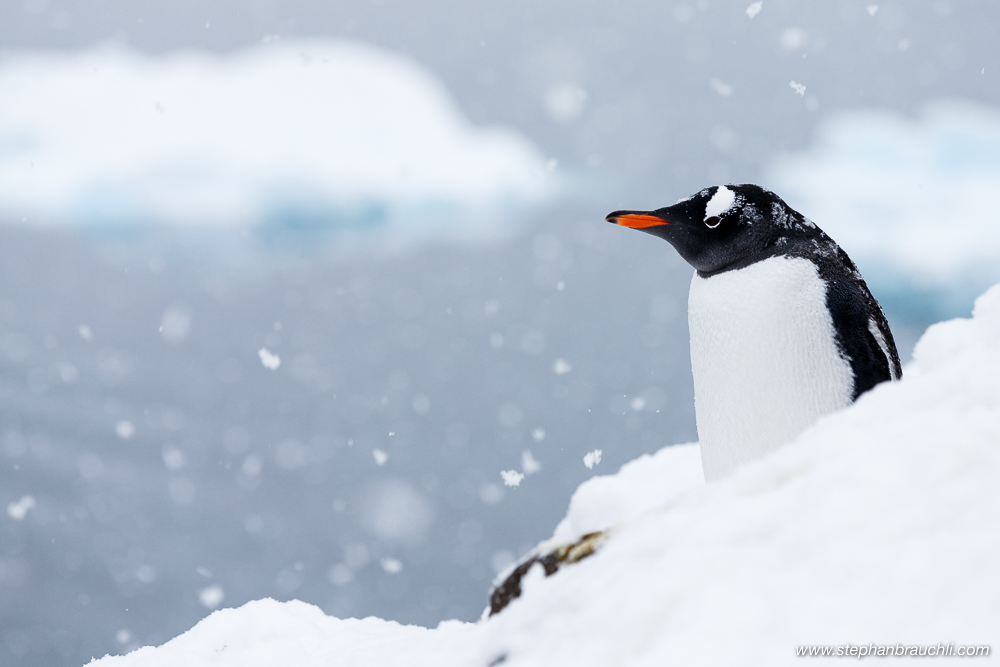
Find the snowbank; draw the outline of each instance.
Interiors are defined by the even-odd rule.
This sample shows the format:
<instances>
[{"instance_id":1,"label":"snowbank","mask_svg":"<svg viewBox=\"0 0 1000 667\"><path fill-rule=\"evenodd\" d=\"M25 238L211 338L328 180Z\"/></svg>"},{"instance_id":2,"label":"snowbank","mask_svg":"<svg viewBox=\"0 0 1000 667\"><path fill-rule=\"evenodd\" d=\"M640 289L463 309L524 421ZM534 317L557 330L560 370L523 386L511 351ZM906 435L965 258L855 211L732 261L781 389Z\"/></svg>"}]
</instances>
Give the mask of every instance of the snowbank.
<instances>
[{"instance_id":1,"label":"snowbank","mask_svg":"<svg viewBox=\"0 0 1000 667\"><path fill-rule=\"evenodd\" d=\"M557 525L553 537L541 546L542 550L574 542L587 533L603 530L612 525L632 520L653 509L665 507L691 489L704 484L700 451L696 443L666 447L651 455L646 454L624 465L617 474L594 477L581 485L572 496L566 517Z\"/></svg>"},{"instance_id":2,"label":"snowbank","mask_svg":"<svg viewBox=\"0 0 1000 667\"><path fill-rule=\"evenodd\" d=\"M510 130L473 128L433 74L407 58L358 43L318 40L268 43L229 56L191 51L150 57L119 47L107 46L80 53L15 52L0 59L0 220L101 225L161 223L192 224L264 223L305 227L376 227L406 220L403 233L423 233L443 227L462 237L496 233L497 216L483 220L482 212L514 208L540 200L548 190L543 159L530 143Z\"/></svg>"},{"instance_id":3,"label":"snowbank","mask_svg":"<svg viewBox=\"0 0 1000 667\"><path fill-rule=\"evenodd\" d=\"M449 622L434 630L402 627L379 619L336 620L304 604L263 601L213 614L189 632L161 647L97 661L104 667L213 664L258 667L283 664L394 665L530 665L797 664L797 645L1000 645L1000 570L995 565L1000 523L1000 288L998 284L977 300L973 318L940 323L926 331L901 382L879 386L850 407L821 420L790 445L718 483L701 485L695 472L696 447L672 447L629 464L618 474L583 484L557 534L568 535L612 522L620 526L599 553L548 578L532 572L522 581L523 595L497 616L473 626Z\"/></svg>"},{"instance_id":4,"label":"snowbank","mask_svg":"<svg viewBox=\"0 0 1000 667\"><path fill-rule=\"evenodd\" d=\"M890 264L899 273L919 284L950 282L972 278L986 279L985 286L1000 278L1000 110L967 102L949 101L929 104L915 120L887 111L854 111L832 116L821 125L815 145L807 151L777 160L765 178L766 184L828 232L863 267L867 258L879 258L872 266Z\"/></svg>"},{"instance_id":5,"label":"snowbank","mask_svg":"<svg viewBox=\"0 0 1000 667\"><path fill-rule=\"evenodd\" d=\"M188 632L158 648L145 647L126 656L102 659L95 664L156 666L161 667L199 667L231 665L235 667L362 665L374 667L391 664L433 667L455 663L464 658L461 641L473 626L450 620L432 630L374 618L341 620L324 615L320 608L298 601L282 602L266 599L249 603L238 609L226 609L215 612Z\"/></svg>"}]
</instances>

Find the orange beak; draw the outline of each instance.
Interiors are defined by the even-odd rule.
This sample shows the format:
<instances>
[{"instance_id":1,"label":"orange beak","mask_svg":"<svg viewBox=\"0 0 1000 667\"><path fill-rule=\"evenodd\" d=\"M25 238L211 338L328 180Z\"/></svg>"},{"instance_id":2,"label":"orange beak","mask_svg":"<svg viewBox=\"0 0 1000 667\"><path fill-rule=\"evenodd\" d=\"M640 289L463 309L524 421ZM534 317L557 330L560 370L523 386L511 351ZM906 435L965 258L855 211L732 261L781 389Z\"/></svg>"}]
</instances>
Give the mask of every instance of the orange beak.
<instances>
[{"instance_id":1,"label":"orange beak","mask_svg":"<svg viewBox=\"0 0 1000 667\"><path fill-rule=\"evenodd\" d=\"M669 221L653 215L636 213L616 212L607 216L606 221L614 223L623 226L636 229L643 229L658 226L669 225Z\"/></svg>"}]
</instances>

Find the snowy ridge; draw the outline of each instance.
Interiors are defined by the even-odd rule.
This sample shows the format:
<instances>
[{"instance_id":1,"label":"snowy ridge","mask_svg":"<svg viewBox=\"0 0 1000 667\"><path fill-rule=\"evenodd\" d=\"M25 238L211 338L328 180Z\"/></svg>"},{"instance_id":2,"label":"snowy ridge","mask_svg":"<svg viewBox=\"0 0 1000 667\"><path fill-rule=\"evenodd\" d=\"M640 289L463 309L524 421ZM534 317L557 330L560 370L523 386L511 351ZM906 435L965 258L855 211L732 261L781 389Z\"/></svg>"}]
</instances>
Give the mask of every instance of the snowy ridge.
<instances>
[{"instance_id":1,"label":"snowy ridge","mask_svg":"<svg viewBox=\"0 0 1000 667\"><path fill-rule=\"evenodd\" d=\"M996 193L1000 191L1000 110L969 102L941 101L927 105L915 120L887 111L851 111L832 116L821 124L815 144L805 152L784 157L773 164L764 182L797 210L818 223L860 264L875 257L874 267L889 265L908 279L924 285L978 277L980 288L1000 278L1000 213Z\"/></svg>"},{"instance_id":2,"label":"snowy ridge","mask_svg":"<svg viewBox=\"0 0 1000 667\"><path fill-rule=\"evenodd\" d=\"M471 239L498 234L498 218L485 212L507 213L545 198L551 187L542 157L528 141L510 130L473 127L434 75L408 58L358 43L328 40L273 42L227 55L190 51L150 57L112 45L78 53L15 52L0 57L0 99L0 221L39 224L134 225L150 223L230 225L235 224L283 225L298 228L377 228L396 224L394 231L415 236L443 233Z\"/></svg>"},{"instance_id":3,"label":"snowy ridge","mask_svg":"<svg viewBox=\"0 0 1000 667\"><path fill-rule=\"evenodd\" d=\"M305 604L264 601L214 613L189 632L164 645L98 661L102 667L144 667L173 664L266 667L284 664L393 665L527 665L800 664L794 649L803 644L970 644L1000 646L1000 570L995 566L1000 508L1000 289L998 284L977 300L973 317L935 324L924 335L901 382L881 384L849 407L822 419L791 444L716 483L702 486L692 471L696 447L671 447L628 464L618 475L592 480L579 489L556 538L616 523L614 535L597 554L546 578L531 572L522 582L523 594L503 612L477 625L448 622L431 631L378 620L336 620ZM937 658L935 665L967 662Z\"/></svg>"},{"instance_id":4,"label":"snowy ridge","mask_svg":"<svg viewBox=\"0 0 1000 667\"><path fill-rule=\"evenodd\" d=\"M691 489L704 484L699 448L696 443L665 447L656 453L644 455L624 465L618 473L593 477L581 485L573 494L566 517L557 525L553 537L538 547L544 552L561 544L574 542L587 533L603 530L611 526L632 520L649 511L667 506Z\"/></svg>"},{"instance_id":5,"label":"snowy ridge","mask_svg":"<svg viewBox=\"0 0 1000 667\"><path fill-rule=\"evenodd\" d=\"M123 657L107 658L89 664L124 664L163 667L200 667L212 665L239 665L247 667L262 665L294 665L304 667L338 665L382 665L386 659L396 659L395 664L429 667L463 660L455 640L465 637L472 626L455 621L446 621L433 630L374 618L362 619L338 619L324 615L319 608L296 600L284 603L265 599L249 603L238 609L224 609L214 613L186 633L159 648L145 647Z\"/></svg>"}]
</instances>

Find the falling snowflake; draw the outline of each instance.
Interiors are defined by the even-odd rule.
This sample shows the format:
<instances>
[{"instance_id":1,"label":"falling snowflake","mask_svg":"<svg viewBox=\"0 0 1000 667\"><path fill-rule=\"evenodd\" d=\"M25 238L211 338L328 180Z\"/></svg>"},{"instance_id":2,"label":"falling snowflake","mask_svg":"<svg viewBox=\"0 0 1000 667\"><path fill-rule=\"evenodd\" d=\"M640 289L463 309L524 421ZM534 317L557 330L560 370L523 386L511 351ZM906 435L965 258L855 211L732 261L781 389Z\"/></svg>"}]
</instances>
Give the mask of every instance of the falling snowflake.
<instances>
[{"instance_id":1,"label":"falling snowflake","mask_svg":"<svg viewBox=\"0 0 1000 667\"><path fill-rule=\"evenodd\" d=\"M588 469L592 469L593 467L601 462L602 454L602 449L597 449L592 452L586 454L583 459L584 464Z\"/></svg>"},{"instance_id":2,"label":"falling snowflake","mask_svg":"<svg viewBox=\"0 0 1000 667\"><path fill-rule=\"evenodd\" d=\"M732 86L716 78L712 78L709 83L711 88L718 94L723 97L728 97L732 95L734 91Z\"/></svg>"},{"instance_id":3,"label":"falling snowflake","mask_svg":"<svg viewBox=\"0 0 1000 667\"><path fill-rule=\"evenodd\" d=\"M127 440L131 438L135 433L136 429L133 423L123 419L116 424L115 431L119 438Z\"/></svg>"},{"instance_id":4,"label":"falling snowflake","mask_svg":"<svg viewBox=\"0 0 1000 667\"><path fill-rule=\"evenodd\" d=\"M381 559L380 563L384 571L391 574L399 573L403 568L402 562L394 558L388 557Z\"/></svg>"},{"instance_id":5,"label":"falling snowflake","mask_svg":"<svg viewBox=\"0 0 1000 667\"><path fill-rule=\"evenodd\" d=\"M210 609L215 609L223 602L225 595L223 588L218 585L213 585L201 590L198 597L202 605Z\"/></svg>"},{"instance_id":6,"label":"falling snowflake","mask_svg":"<svg viewBox=\"0 0 1000 667\"><path fill-rule=\"evenodd\" d=\"M261 348L258 353L262 363L265 367L271 370L276 370L280 365L281 361L279 356L270 352L267 348Z\"/></svg>"},{"instance_id":7,"label":"falling snowflake","mask_svg":"<svg viewBox=\"0 0 1000 667\"><path fill-rule=\"evenodd\" d=\"M568 362L561 358L559 358L555 361L553 369L557 375L563 375L572 371L573 367Z\"/></svg>"},{"instance_id":8,"label":"falling snowflake","mask_svg":"<svg viewBox=\"0 0 1000 667\"><path fill-rule=\"evenodd\" d=\"M36 502L32 495L25 495L19 501L8 503L7 510L8 516L16 521L22 521L26 516L28 511L32 509L36 506Z\"/></svg>"},{"instance_id":9,"label":"falling snowflake","mask_svg":"<svg viewBox=\"0 0 1000 667\"><path fill-rule=\"evenodd\" d=\"M798 83L794 81L790 81L789 85L800 97L803 96L806 90L806 86Z\"/></svg>"},{"instance_id":10,"label":"falling snowflake","mask_svg":"<svg viewBox=\"0 0 1000 667\"><path fill-rule=\"evenodd\" d=\"M541 470L542 464L535 459L530 450L523 450L521 461L524 474L529 475L533 474Z\"/></svg>"},{"instance_id":11,"label":"falling snowflake","mask_svg":"<svg viewBox=\"0 0 1000 667\"><path fill-rule=\"evenodd\" d=\"M385 464L389 458L387 453L379 449L373 449L372 454L376 465L381 466Z\"/></svg>"},{"instance_id":12,"label":"falling snowflake","mask_svg":"<svg viewBox=\"0 0 1000 667\"><path fill-rule=\"evenodd\" d=\"M751 20L762 10L763 1L759 0L759 1L751 3L746 10L746 14Z\"/></svg>"},{"instance_id":13,"label":"falling snowflake","mask_svg":"<svg viewBox=\"0 0 1000 667\"><path fill-rule=\"evenodd\" d=\"M501 471L501 476L505 485L511 487L517 487L525 477L525 475L515 470L508 470L506 471Z\"/></svg>"}]
</instances>

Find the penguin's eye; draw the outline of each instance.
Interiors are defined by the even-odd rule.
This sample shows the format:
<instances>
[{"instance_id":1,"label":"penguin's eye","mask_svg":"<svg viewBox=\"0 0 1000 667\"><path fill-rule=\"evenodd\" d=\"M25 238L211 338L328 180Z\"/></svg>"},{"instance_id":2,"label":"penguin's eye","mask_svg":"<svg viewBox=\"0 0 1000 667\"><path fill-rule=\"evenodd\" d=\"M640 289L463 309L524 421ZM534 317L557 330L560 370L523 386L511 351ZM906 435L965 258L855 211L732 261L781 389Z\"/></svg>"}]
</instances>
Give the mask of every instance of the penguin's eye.
<instances>
[{"instance_id":1,"label":"penguin's eye","mask_svg":"<svg viewBox=\"0 0 1000 667\"><path fill-rule=\"evenodd\" d=\"M718 227L721 221L719 216L712 216L705 219L704 222L707 227L711 229Z\"/></svg>"}]
</instances>

